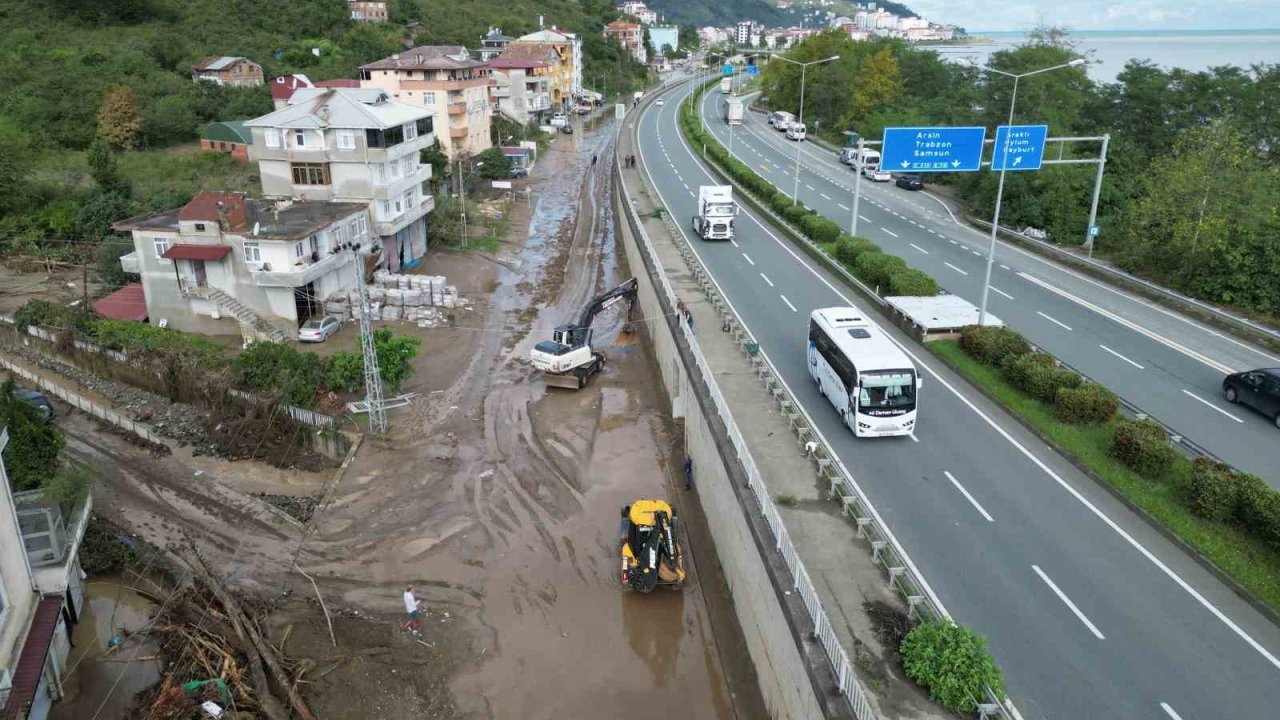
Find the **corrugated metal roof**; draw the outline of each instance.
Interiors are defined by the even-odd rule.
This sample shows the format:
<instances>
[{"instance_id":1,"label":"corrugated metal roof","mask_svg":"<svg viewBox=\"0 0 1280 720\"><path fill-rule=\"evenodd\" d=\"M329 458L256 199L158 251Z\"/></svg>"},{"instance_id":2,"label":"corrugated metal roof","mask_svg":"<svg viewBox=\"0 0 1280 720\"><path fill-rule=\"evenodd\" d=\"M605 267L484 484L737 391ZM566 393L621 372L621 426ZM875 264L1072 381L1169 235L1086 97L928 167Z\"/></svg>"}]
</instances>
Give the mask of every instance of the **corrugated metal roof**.
<instances>
[{"instance_id":1,"label":"corrugated metal roof","mask_svg":"<svg viewBox=\"0 0 1280 720\"><path fill-rule=\"evenodd\" d=\"M385 91L374 88L298 88L290 99L290 105L272 113L244 122L249 127L384 129L401 125L435 115L431 110L394 101Z\"/></svg>"},{"instance_id":2,"label":"corrugated metal roof","mask_svg":"<svg viewBox=\"0 0 1280 720\"><path fill-rule=\"evenodd\" d=\"M143 287L140 283L130 283L118 290L92 303L93 308L98 314L111 319L119 320L142 321L147 319L148 315Z\"/></svg>"},{"instance_id":3,"label":"corrugated metal roof","mask_svg":"<svg viewBox=\"0 0 1280 720\"><path fill-rule=\"evenodd\" d=\"M233 120L229 121L215 122L207 124L201 134L201 139L219 142L231 142L245 144L252 144L252 133L244 126L245 120Z\"/></svg>"},{"instance_id":4,"label":"corrugated metal roof","mask_svg":"<svg viewBox=\"0 0 1280 720\"><path fill-rule=\"evenodd\" d=\"M25 718L35 697L55 631L57 627L64 599L59 595L49 595L41 598L37 606L12 677L12 685L7 702L0 715L3 720L19 720Z\"/></svg>"}]
</instances>

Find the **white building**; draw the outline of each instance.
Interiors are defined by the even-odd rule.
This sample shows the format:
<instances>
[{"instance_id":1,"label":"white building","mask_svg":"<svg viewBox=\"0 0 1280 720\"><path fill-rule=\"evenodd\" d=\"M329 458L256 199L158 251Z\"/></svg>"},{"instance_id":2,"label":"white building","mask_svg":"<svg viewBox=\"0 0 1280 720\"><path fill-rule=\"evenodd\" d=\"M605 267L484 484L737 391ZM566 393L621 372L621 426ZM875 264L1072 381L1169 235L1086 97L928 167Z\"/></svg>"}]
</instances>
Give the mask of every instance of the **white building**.
<instances>
[{"instance_id":1,"label":"white building","mask_svg":"<svg viewBox=\"0 0 1280 720\"><path fill-rule=\"evenodd\" d=\"M583 51L581 38L577 34L559 30L553 26L551 29L544 29L522 36L518 40L528 42L549 43L557 47L563 57L569 57L572 69L572 95L580 95L584 89L583 80Z\"/></svg>"},{"instance_id":2,"label":"white building","mask_svg":"<svg viewBox=\"0 0 1280 720\"><path fill-rule=\"evenodd\" d=\"M679 30L677 26L663 26L653 25L649 27L650 39L653 48L656 53L660 54L664 54L664 47L669 46L672 51L679 50L679 45L678 40Z\"/></svg>"},{"instance_id":3,"label":"white building","mask_svg":"<svg viewBox=\"0 0 1280 720\"><path fill-rule=\"evenodd\" d=\"M642 24L651 25L658 21L658 14L644 3L632 0L617 5L617 9L620 13L637 18Z\"/></svg>"},{"instance_id":4,"label":"white building","mask_svg":"<svg viewBox=\"0 0 1280 720\"><path fill-rule=\"evenodd\" d=\"M529 59L499 56L489 61L496 84L494 92L499 112L522 125L532 121L544 126L550 121L552 104L550 89L550 69L547 63Z\"/></svg>"}]
</instances>

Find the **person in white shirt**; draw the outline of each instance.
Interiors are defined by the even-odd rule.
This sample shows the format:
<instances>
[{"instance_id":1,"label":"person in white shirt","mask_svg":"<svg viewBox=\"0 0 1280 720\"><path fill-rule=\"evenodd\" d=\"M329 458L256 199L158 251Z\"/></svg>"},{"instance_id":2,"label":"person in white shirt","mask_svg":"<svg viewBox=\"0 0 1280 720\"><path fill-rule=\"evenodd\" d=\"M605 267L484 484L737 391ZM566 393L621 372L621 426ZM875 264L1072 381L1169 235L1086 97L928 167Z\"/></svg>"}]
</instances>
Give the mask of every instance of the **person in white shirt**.
<instances>
[{"instance_id":1,"label":"person in white shirt","mask_svg":"<svg viewBox=\"0 0 1280 720\"><path fill-rule=\"evenodd\" d=\"M419 628L418 615L422 601L416 594L416 588L412 585L408 585L403 594L403 600L408 619L403 626L404 628L412 631L415 636L420 634Z\"/></svg>"}]
</instances>

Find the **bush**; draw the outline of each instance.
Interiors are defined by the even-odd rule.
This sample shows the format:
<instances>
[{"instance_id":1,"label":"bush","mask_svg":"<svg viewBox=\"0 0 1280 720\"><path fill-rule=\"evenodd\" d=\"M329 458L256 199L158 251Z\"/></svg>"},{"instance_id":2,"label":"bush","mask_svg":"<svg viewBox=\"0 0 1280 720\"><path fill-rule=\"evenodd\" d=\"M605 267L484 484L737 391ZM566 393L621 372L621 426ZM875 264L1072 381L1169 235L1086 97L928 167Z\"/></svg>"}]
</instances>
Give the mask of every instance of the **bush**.
<instances>
[{"instance_id":1,"label":"bush","mask_svg":"<svg viewBox=\"0 0 1280 720\"><path fill-rule=\"evenodd\" d=\"M786 211L791 205L791 199L781 192L774 192L769 198L769 205L774 212L780 215L784 215Z\"/></svg>"},{"instance_id":2,"label":"bush","mask_svg":"<svg viewBox=\"0 0 1280 720\"><path fill-rule=\"evenodd\" d=\"M1229 465L1206 458L1198 458L1193 461L1188 492L1188 506L1196 514L1207 519L1218 521L1237 520L1237 508L1240 502L1243 483Z\"/></svg>"},{"instance_id":3,"label":"bush","mask_svg":"<svg viewBox=\"0 0 1280 720\"><path fill-rule=\"evenodd\" d=\"M323 386L326 374L325 366L315 353L302 353L287 345L271 342L259 342L252 345L231 363L245 387L267 389L277 393L280 403L302 407L311 407L317 394Z\"/></svg>"},{"instance_id":4,"label":"bush","mask_svg":"<svg viewBox=\"0 0 1280 720\"><path fill-rule=\"evenodd\" d=\"M1081 388L1084 379L1074 372L1056 367L1052 357L1041 353L1020 356L1008 366L1007 378L1014 384L1029 395L1046 403L1054 403L1057 399L1059 390Z\"/></svg>"},{"instance_id":5,"label":"bush","mask_svg":"<svg viewBox=\"0 0 1280 720\"><path fill-rule=\"evenodd\" d=\"M809 209L799 202L788 206L783 212L784 217L790 222L794 224L800 224L810 213Z\"/></svg>"},{"instance_id":6,"label":"bush","mask_svg":"<svg viewBox=\"0 0 1280 720\"><path fill-rule=\"evenodd\" d=\"M889 290L891 295L900 296L932 297L938 295L939 287L936 281L929 275L919 270L912 268L908 268L892 273L889 278Z\"/></svg>"},{"instance_id":7,"label":"bush","mask_svg":"<svg viewBox=\"0 0 1280 720\"><path fill-rule=\"evenodd\" d=\"M1254 535L1280 549L1280 494L1255 475L1236 472L1235 476L1237 499L1236 514L1241 527Z\"/></svg>"},{"instance_id":8,"label":"bush","mask_svg":"<svg viewBox=\"0 0 1280 720\"><path fill-rule=\"evenodd\" d=\"M57 423L44 421L34 406L14 395L15 386L11 379L0 384L0 427L8 428L9 440L3 458L13 491L31 490L42 486L49 482L57 475L60 466L59 455L65 444L65 437Z\"/></svg>"},{"instance_id":9,"label":"bush","mask_svg":"<svg viewBox=\"0 0 1280 720\"><path fill-rule=\"evenodd\" d=\"M961 329L960 346L967 354L983 363L1006 368L1021 357L1031 352L1029 344L1017 332L1005 327L987 327L972 325ZM1052 358L1047 363L1053 365Z\"/></svg>"},{"instance_id":10,"label":"bush","mask_svg":"<svg viewBox=\"0 0 1280 720\"><path fill-rule=\"evenodd\" d=\"M72 317L71 311L63 305L40 299L32 298L14 311L13 316L16 328L24 333L30 327L53 329L64 327Z\"/></svg>"},{"instance_id":11,"label":"bush","mask_svg":"<svg viewBox=\"0 0 1280 720\"><path fill-rule=\"evenodd\" d=\"M354 392L362 387L364 382L363 367L363 360L361 355L344 351L337 351L331 356L325 375L325 385L328 390L335 391Z\"/></svg>"},{"instance_id":12,"label":"bush","mask_svg":"<svg viewBox=\"0 0 1280 720\"><path fill-rule=\"evenodd\" d=\"M1074 424L1104 423L1115 416L1119 408L1119 398L1106 388L1096 383L1090 383L1077 388L1063 387L1058 390L1055 400L1055 415L1061 421Z\"/></svg>"},{"instance_id":13,"label":"bush","mask_svg":"<svg viewBox=\"0 0 1280 720\"><path fill-rule=\"evenodd\" d=\"M891 274L907 268L906 263L899 257L880 252L864 252L859 254L855 263L855 274L882 293L888 289Z\"/></svg>"},{"instance_id":14,"label":"bush","mask_svg":"<svg viewBox=\"0 0 1280 720\"><path fill-rule=\"evenodd\" d=\"M900 645L899 651L906 674L929 691L931 698L948 710L970 712L976 710L976 702L985 700L988 687L1003 698L1002 676L987 648L985 640L968 629L947 621L921 623L909 632Z\"/></svg>"},{"instance_id":15,"label":"bush","mask_svg":"<svg viewBox=\"0 0 1280 720\"><path fill-rule=\"evenodd\" d=\"M1175 453L1164 430L1159 424L1149 420L1123 421L1117 427L1113 437L1111 454L1127 467L1145 477L1156 480L1170 465Z\"/></svg>"},{"instance_id":16,"label":"bush","mask_svg":"<svg viewBox=\"0 0 1280 720\"><path fill-rule=\"evenodd\" d=\"M837 240L833 252L834 256L851 271L854 267L858 256L864 252L873 251L880 252L880 248L869 240L865 238L852 236L846 234L840 236Z\"/></svg>"},{"instance_id":17,"label":"bush","mask_svg":"<svg viewBox=\"0 0 1280 720\"><path fill-rule=\"evenodd\" d=\"M825 244L834 242L841 234L840 228L835 222L816 214L811 214L801 219L801 228L808 237L815 242Z\"/></svg>"},{"instance_id":18,"label":"bush","mask_svg":"<svg viewBox=\"0 0 1280 720\"><path fill-rule=\"evenodd\" d=\"M1002 372L1006 380L1011 384L1020 389L1026 385L1028 375L1038 371L1037 366L1055 367L1055 361L1053 357L1044 353L1036 352L1018 356L1003 367Z\"/></svg>"}]
</instances>

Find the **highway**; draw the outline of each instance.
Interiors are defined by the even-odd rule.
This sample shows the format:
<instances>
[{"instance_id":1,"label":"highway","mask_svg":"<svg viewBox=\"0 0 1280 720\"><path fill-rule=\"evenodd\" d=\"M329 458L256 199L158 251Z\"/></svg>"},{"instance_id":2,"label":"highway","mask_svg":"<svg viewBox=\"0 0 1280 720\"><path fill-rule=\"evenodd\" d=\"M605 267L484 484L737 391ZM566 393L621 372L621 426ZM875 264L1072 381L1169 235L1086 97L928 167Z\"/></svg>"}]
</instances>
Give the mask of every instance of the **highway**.
<instances>
[{"instance_id":1,"label":"highway","mask_svg":"<svg viewBox=\"0 0 1280 720\"><path fill-rule=\"evenodd\" d=\"M1006 675L1006 682L1024 718L1272 718L1280 704L1280 631L1175 547L1039 443L1019 441L1004 415L980 409L986 403L917 347L905 345L925 377L916 437L855 440L814 387L805 367L808 311L817 307L861 304L852 294L744 209L734 243L696 243L694 248L743 321L768 352L788 386L877 507L954 617L985 635ZM683 86L667 93L665 106L648 106L637 121L642 161L661 200L687 234L698 185L714 182L676 128L677 104L690 90ZM890 336L906 342L895 329L878 322Z\"/></svg>"},{"instance_id":2,"label":"highway","mask_svg":"<svg viewBox=\"0 0 1280 720\"><path fill-rule=\"evenodd\" d=\"M1221 382L1225 373L1280 365L1279 357L1139 298L1119 291L1020 248L998 244L988 309L1033 342L1234 466L1257 474L1280 489L1280 431L1272 419L1243 406L1232 406L1222 397ZM873 183L862 180L858 233L934 277L948 291L979 305L990 237L956 221L942 201L926 193L907 191L888 183ZM733 128L733 154L789 196L793 192L796 151L800 149L800 201L849 230L851 225L855 173L820 146L790 141L769 126L765 114L746 112L743 125ZM708 128L728 147L729 127L723 122L722 95L713 91L704 95L702 106Z\"/></svg>"}]
</instances>

